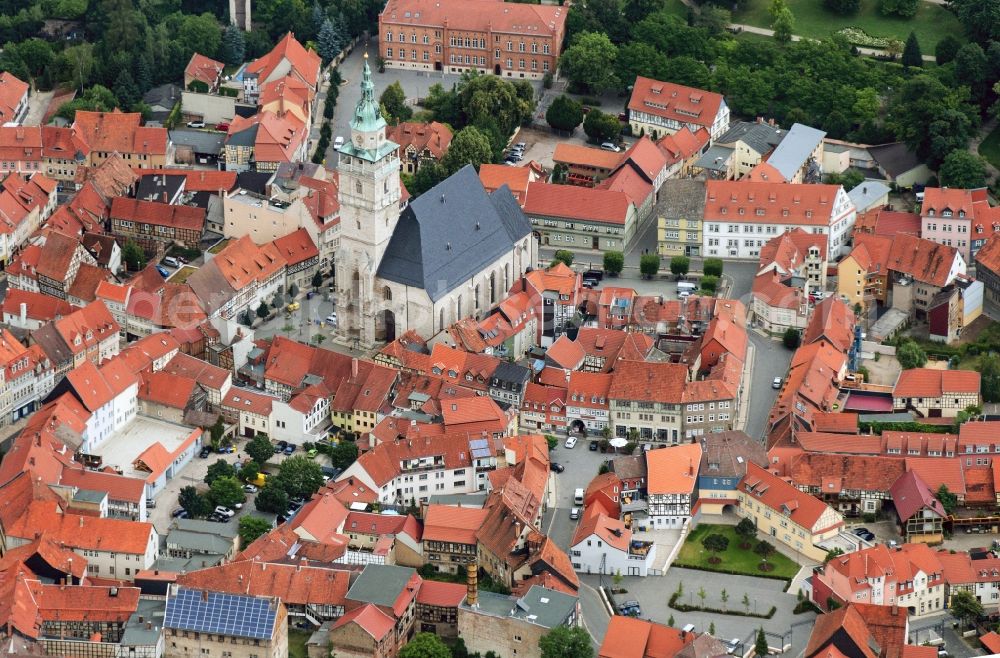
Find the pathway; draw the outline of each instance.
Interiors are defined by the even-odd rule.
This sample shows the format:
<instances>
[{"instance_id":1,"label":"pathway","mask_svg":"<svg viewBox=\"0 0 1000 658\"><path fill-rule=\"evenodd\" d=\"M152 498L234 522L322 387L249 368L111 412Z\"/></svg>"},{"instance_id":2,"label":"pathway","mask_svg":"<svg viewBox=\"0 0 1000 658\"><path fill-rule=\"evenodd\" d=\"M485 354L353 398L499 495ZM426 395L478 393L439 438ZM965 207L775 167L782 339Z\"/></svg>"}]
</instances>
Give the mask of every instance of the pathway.
<instances>
[{"instance_id":1,"label":"pathway","mask_svg":"<svg viewBox=\"0 0 1000 658\"><path fill-rule=\"evenodd\" d=\"M774 36L774 30L759 27L746 24L730 23L729 28L733 30L737 30L765 36ZM885 56L885 50L856 46L859 53L868 56ZM923 55L922 60L930 62L934 62L936 58L932 55ZM791 41L801 41L804 37L798 35L791 35Z\"/></svg>"},{"instance_id":2,"label":"pathway","mask_svg":"<svg viewBox=\"0 0 1000 658\"><path fill-rule=\"evenodd\" d=\"M969 146L969 150L975 155L979 155L979 147L981 143L997 126L997 119L993 118L982 125L978 133L972 139ZM986 165L987 175L988 182L996 181L1000 175L1000 171L988 161L983 158Z\"/></svg>"}]
</instances>

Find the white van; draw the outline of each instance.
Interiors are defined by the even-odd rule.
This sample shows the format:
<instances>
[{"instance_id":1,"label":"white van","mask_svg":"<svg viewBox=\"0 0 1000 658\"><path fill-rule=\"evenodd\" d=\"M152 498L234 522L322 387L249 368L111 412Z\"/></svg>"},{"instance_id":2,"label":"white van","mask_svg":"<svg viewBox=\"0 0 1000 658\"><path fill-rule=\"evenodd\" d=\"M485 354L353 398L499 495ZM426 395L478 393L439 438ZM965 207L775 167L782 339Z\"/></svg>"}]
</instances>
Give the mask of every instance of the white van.
<instances>
[{"instance_id":1,"label":"white van","mask_svg":"<svg viewBox=\"0 0 1000 658\"><path fill-rule=\"evenodd\" d=\"M583 488L576 488L574 495L574 503L577 505L584 505L584 498L585 492Z\"/></svg>"},{"instance_id":2,"label":"white van","mask_svg":"<svg viewBox=\"0 0 1000 658\"><path fill-rule=\"evenodd\" d=\"M163 264L177 269L180 265L179 261L175 257L167 256L163 260Z\"/></svg>"},{"instance_id":3,"label":"white van","mask_svg":"<svg viewBox=\"0 0 1000 658\"><path fill-rule=\"evenodd\" d=\"M694 283L686 281L681 281L676 284L676 289L678 293L682 292L686 292L690 293L695 291L697 289L697 285Z\"/></svg>"}]
</instances>

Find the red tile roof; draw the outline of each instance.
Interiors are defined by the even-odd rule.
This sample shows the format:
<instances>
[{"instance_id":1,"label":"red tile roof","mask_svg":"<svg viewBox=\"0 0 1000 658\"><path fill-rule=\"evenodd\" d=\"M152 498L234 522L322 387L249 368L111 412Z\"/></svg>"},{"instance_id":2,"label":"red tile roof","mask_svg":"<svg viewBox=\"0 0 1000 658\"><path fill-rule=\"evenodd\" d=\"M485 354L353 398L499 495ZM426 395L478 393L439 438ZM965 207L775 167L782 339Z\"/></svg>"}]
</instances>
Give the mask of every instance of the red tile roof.
<instances>
[{"instance_id":1,"label":"red tile roof","mask_svg":"<svg viewBox=\"0 0 1000 658\"><path fill-rule=\"evenodd\" d=\"M921 215L925 217L932 216L941 217L945 210L951 210L956 218L960 212L970 219L974 218L979 204L987 201L987 193L986 189L937 188L929 187L924 189L924 198L921 204Z\"/></svg>"},{"instance_id":2,"label":"red tile roof","mask_svg":"<svg viewBox=\"0 0 1000 658\"><path fill-rule=\"evenodd\" d=\"M703 220L719 222L733 221L768 224L828 226L834 216L833 205L842 189L839 185L816 184L810 185L740 181L707 181L706 186L706 202Z\"/></svg>"},{"instance_id":3,"label":"red tile roof","mask_svg":"<svg viewBox=\"0 0 1000 658\"><path fill-rule=\"evenodd\" d=\"M377 642L382 640L394 627L394 620L388 615L373 604L368 603L341 616L331 627L331 644L336 647L337 630L351 624L356 624Z\"/></svg>"},{"instance_id":4,"label":"red tile roof","mask_svg":"<svg viewBox=\"0 0 1000 658\"><path fill-rule=\"evenodd\" d=\"M540 5L511 5L502 9L494 2L470 2L463 0L390 0L381 14L382 21L395 24L436 25L447 23L451 29L462 31L485 31L491 29L497 32L536 36L561 36L567 13L564 7ZM558 43L555 47L558 54Z\"/></svg>"},{"instance_id":5,"label":"red tile roof","mask_svg":"<svg viewBox=\"0 0 1000 658\"><path fill-rule=\"evenodd\" d=\"M491 193L506 184L522 206L525 201L529 184L535 178L530 168L526 167L513 167L501 164L493 164L485 163L480 167L479 176L485 190Z\"/></svg>"},{"instance_id":6,"label":"red tile roof","mask_svg":"<svg viewBox=\"0 0 1000 658\"><path fill-rule=\"evenodd\" d=\"M463 584L425 580L421 583L416 600L417 604L439 607L457 608L466 599L467 587Z\"/></svg>"},{"instance_id":7,"label":"red tile roof","mask_svg":"<svg viewBox=\"0 0 1000 658\"><path fill-rule=\"evenodd\" d=\"M273 244L276 250L286 262L288 266L294 266L314 258L318 258L319 252L305 227L274 240Z\"/></svg>"},{"instance_id":8,"label":"red tile roof","mask_svg":"<svg viewBox=\"0 0 1000 658\"><path fill-rule=\"evenodd\" d=\"M117 197L112 201L111 214L112 219L132 221L141 224L146 224L200 231L204 228L206 213L205 209L196 207L166 204L123 197Z\"/></svg>"},{"instance_id":9,"label":"red tile roof","mask_svg":"<svg viewBox=\"0 0 1000 658\"><path fill-rule=\"evenodd\" d=\"M617 225L624 225L629 214L632 201L624 192L611 190L587 188L536 181L528 184L528 194L524 206L524 213L530 216L540 216L557 217Z\"/></svg>"},{"instance_id":10,"label":"red tile roof","mask_svg":"<svg viewBox=\"0 0 1000 658\"><path fill-rule=\"evenodd\" d=\"M701 461L702 451L701 445L697 443L689 443L646 452L648 493L652 495L659 494L691 494L696 484Z\"/></svg>"},{"instance_id":11,"label":"red tile roof","mask_svg":"<svg viewBox=\"0 0 1000 658\"><path fill-rule=\"evenodd\" d=\"M928 398L938 398L946 394L957 393L980 394L980 374L974 371L964 370L942 370L926 368L916 368L902 371L899 376L893 390L893 396L897 398L909 397Z\"/></svg>"},{"instance_id":12,"label":"red tile roof","mask_svg":"<svg viewBox=\"0 0 1000 658\"><path fill-rule=\"evenodd\" d=\"M821 530L816 526L824 513L830 508L826 503L800 490L754 463L747 465L747 473L738 485L738 489L769 507L787 516L798 525L808 530Z\"/></svg>"},{"instance_id":13,"label":"red tile roof","mask_svg":"<svg viewBox=\"0 0 1000 658\"><path fill-rule=\"evenodd\" d=\"M185 182L184 189L189 192L196 192L203 191L213 193L217 193L221 190L229 191L236 187L237 171L197 170L173 168L153 169L134 168L133 170L137 176L152 175L185 176Z\"/></svg>"},{"instance_id":14,"label":"red tile roof","mask_svg":"<svg viewBox=\"0 0 1000 658\"><path fill-rule=\"evenodd\" d=\"M289 32L282 39L270 52L247 65L245 72L257 75L262 82L271 76L283 61L287 61L292 72L305 82L315 89L318 85L321 59L313 50L307 50L295 38L293 33Z\"/></svg>"},{"instance_id":15,"label":"red tile roof","mask_svg":"<svg viewBox=\"0 0 1000 658\"><path fill-rule=\"evenodd\" d=\"M546 350L546 358L552 361L558 366L567 370L575 370L581 366L586 355L584 348L577 342L572 340L565 334L556 339Z\"/></svg>"},{"instance_id":16,"label":"red tile roof","mask_svg":"<svg viewBox=\"0 0 1000 658\"><path fill-rule=\"evenodd\" d=\"M144 555L151 544L155 531L151 523L107 518L98 518L60 512L52 502L34 501L24 511L18 519L5 529L9 537L32 538L40 531L51 539L72 548L139 555Z\"/></svg>"},{"instance_id":17,"label":"red tile roof","mask_svg":"<svg viewBox=\"0 0 1000 658\"><path fill-rule=\"evenodd\" d=\"M433 504L427 507L424 520L423 541L431 541L450 542L471 545L476 544L476 534L483 524L488 514L488 510L477 508L461 507Z\"/></svg>"},{"instance_id":18,"label":"red tile roof","mask_svg":"<svg viewBox=\"0 0 1000 658\"><path fill-rule=\"evenodd\" d=\"M32 581L31 587L40 618L44 621L68 623L78 622L87 623L106 622L124 624L137 609L141 590L135 587L64 586L56 584L43 584L38 581Z\"/></svg>"},{"instance_id":19,"label":"red tile roof","mask_svg":"<svg viewBox=\"0 0 1000 658\"><path fill-rule=\"evenodd\" d=\"M611 617L605 636L598 653L598 658L655 658L676 656L683 647L694 640L695 633L685 634L680 630L653 622L632 617L616 615Z\"/></svg>"},{"instance_id":20,"label":"red tile roof","mask_svg":"<svg viewBox=\"0 0 1000 658\"><path fill-rule=\"evenodd\" d=\"M617 168L624 160L624 155L617 152L564 142L557 142L553 156L553 162L569 165L585 166L597 169L611 171Z\"/></svg>"},{"instance_id":21,"label":"red tile roof","mask_svg":"<svg viewBox=\"0 0 1000 658\"><path fill-rule=\"evenodd\" d=\"M242 389L231 388L222 402L222 407L240 412L244 412L261 416L269 417L271 413L273 403L276 398Z\"/></svg>"},{"instance_id":22,"label":"red tile roof","mask_svg":"<svg viewBox=\"0 0 1000 658\"><path fill-rule=\"evenodd\" d=\"M995 274L1000 275L1000 237L994 235L976 252L975 261L979 267L983 267Z\"/></svg>"},{"instance_id":23,"label":"red tile roof","mask_svg":"<svg viewBox=\"0 0 1000 658\"><path fill-rule=\"evenodd\" d=\"M613 373L611 386L608 395L610 399L650 402L677 403L682 399L688 373L687 367L682 364L659 362L647 362L625 361L617 364Z\"/></svg>"},{"instance_id":24,"label":"red tile roof","mask_svg":"<svg viewBox=\"0 0 1000 658\"><path fill-rule=\"evenodd\" d=\"M59 484L89 490L106 492L110 500L123 501L139 504L144 496L145 481L141 479L122 476L116 474L93 471L77 467L63 469Z\"/></svg>"},{"instance_id":25,"label":"red tile roof","mask_svg":"<svg viewBox=\"0 0 1000 658\"><path fill-rule=\"evenodd\" d=\"M802 336L802 342L806 344L813 343L821 339L826 340L842 352L848 352L854 339L855 315L847 303L837 297L828 297L815 306L811 317Z\"/></svg>"},{"instance_id":26,"label":"red tile roof","mask_svg":"<svg viewBox=\"0 0 1000 658\"><path fill-rule=\"evenodd\" d=\"M8 71L0 72L0 123L7 123L15 120L15 111L17 107L23 99L28 94L29 88L28 83L22 81Z\"/></svg>"},{"instance_id":27,"label":"red tile roof","mask_svg":"<svg viewBox=\"0 0 1000 658\"><path fill-rule=\"evenodd\" d=\"M632 112L641 112L676 121L681 124L696 124L710 129L723 103L723 98L721 94L706 91L669 82L663 82L644 77L638 76L634 82L633 89L627 108Z\"/></svg>"},{"instance_id":28,"label":"red tile roof","mask_svg":"<svg viewBox=\"0 0 1000 658\"><path fill-rule=\"evenodd\" d=\"M123 113L118 110L111 112L94 112L81 110L76 112L73 127L79 137L94 151L109 153L114 152L122 153L166 156L167 151L168 137L166 128L159 128L140 126L141 113Z\"/></svg>"},{"instance_id":29,"label":"red tile roof","mask_svg":"<svg viewBox=\"0 0 1000 658\"><path fill-rule=\"evenodd\" d=\"M8 162L31 162L40 163L42 159L42 129L38 126L1 126L0 131L0 160ZM5 121L4 116L6 112L4 96L5 89L3 82L5 76L10 76L6 71L0 74L0 123Z\"/></svg>"},{"instance_id":30,"label":"red tile roof","mask_svg":"<svg viewBox=\"0 0 1000 658\"><path fill-rule=\"evenodd\" d=\"M710 133L704 128L700 128L693 134L687 126L683 126L680 130L673 134L664 136L657 142L657 146L665 155L669 163L689 158L701 152L710 141Z\"/></svg>"},{"instance_id":31,"label":"red tile roof","mask_svg":"<svg viewBox=\"0 0 1000 658\"><path fill-rule=\"evenodd\" d=\"M423 157L425 150L429 151L432 157L439 160L448 149L452 139L452 131L445 125L436 121L427 123L415 122L403 122L387 128L386 137L400 146L400 158L404 158L408 147L412 146L420 157Z\"/></svg>"},{"instance_id":32,"label":"red tile roof","mask_svg":"<svg viewBox=\"0 0 1000 658\"><path fill-rule=\"evenodd\" d=\"M44 322L48 322L67 315L73 312L74 308L64 300L44 294L13 288L9 288L2 304L2 312L19 318L22 303L25 307L26 317L33 320Z\"/></svg>"},{"instance_id":33,"label":"red tile roof","mask_svg":"<svg viewBox=\"0 0 1000 658\"><path fill-rule=\"evenodd\" d=\"M957 248L903 233L893 236L891 248L886 266L891 270L910 275L919 281L940 287L950 282L949 276L959 253Z\"/></svg>"},{"instance_id":34,"label":"red tile roof","mask_svg":"<svg viewBox=\"0 0 1000 658\"><path fill-rule=\"evenodd\" d=\"M312 566L277 564L254 560L243 560L179 575L176 582L187 587L217 592L258 596L277 596L286 604L309 606L343 606L350 579L350 572L333 568L320 568Z\"/></svg>"},{"instance_id":35,"label":"red tile roof","mask_svg":"<svg viewBox=\"0 0 1000 658\"><path fill-rule=\"evenodd\" d=\"M184 71L185 76L205 83L211 89L218 81L221 76L224 66L222 63L205 56L199 53L195 52L192 56Z\"/></svg>"}]
</instances>

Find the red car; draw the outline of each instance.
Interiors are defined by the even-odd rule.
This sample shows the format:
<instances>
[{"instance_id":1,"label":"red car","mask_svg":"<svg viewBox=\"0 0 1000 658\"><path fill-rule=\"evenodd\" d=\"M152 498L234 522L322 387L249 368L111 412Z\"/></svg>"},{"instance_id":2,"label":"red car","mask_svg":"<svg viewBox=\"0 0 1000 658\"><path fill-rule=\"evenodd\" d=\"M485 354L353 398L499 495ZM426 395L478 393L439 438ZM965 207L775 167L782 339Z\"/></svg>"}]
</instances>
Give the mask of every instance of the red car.
<instances>
[{"instance_id":1,"label":"red car","mask_svg":"<svg viewBox=\"0 0 1000 658\"><path fill-rule=\"evenodd\" d=\"M215 128L217 131L226 132L227 132L230 126L229 123L218 123Z\"/></svg>"}]
</instances>

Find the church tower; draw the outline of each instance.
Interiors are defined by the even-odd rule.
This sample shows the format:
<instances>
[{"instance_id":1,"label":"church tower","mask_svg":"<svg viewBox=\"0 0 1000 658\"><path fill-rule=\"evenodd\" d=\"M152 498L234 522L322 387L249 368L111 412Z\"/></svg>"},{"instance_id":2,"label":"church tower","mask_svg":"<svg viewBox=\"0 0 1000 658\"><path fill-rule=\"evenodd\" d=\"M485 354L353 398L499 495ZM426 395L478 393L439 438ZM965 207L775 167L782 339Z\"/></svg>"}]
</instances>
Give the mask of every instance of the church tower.
<instances>
[{"instance_id":1,"label":"church tower","mask_svg":"<svg viewBox=\"0 0 1000 658\"><path fill-rule=\"evenodd\" d=\"M374 291L375 275L398 219L400 194L398 145L386 139L386 125L376 98L366 52L361 83L362 94L350 123L352 136L339 150L339 199L341 211L341 228L340 243L335 255L337 294L338 336L344 343L358 341L360 347L367 348L375 343L375 319L381 297Z\"/></svg>"}]
</instances>

